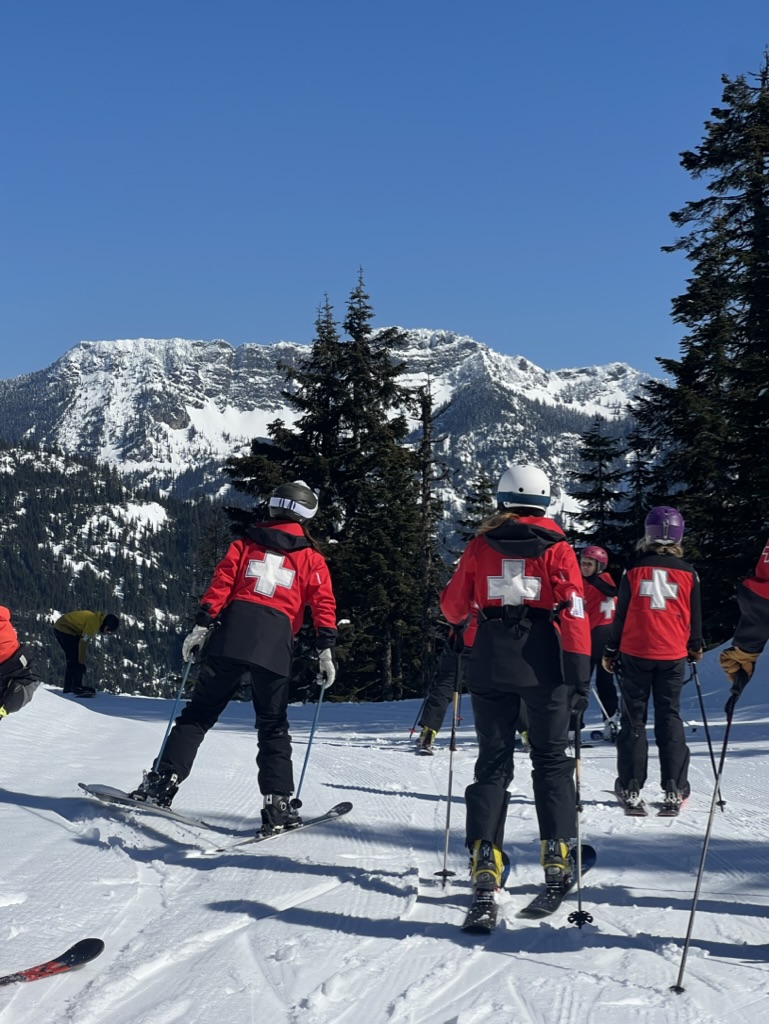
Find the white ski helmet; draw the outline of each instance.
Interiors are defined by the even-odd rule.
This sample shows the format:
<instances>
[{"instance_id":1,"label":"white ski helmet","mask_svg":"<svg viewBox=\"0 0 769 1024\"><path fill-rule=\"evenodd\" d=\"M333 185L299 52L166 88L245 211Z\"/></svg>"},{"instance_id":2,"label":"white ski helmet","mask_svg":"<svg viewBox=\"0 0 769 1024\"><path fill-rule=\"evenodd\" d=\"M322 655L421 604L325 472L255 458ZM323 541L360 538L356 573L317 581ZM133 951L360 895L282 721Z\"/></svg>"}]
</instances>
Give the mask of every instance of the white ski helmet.
<instances>
[{"instance_id":1,"label":"white ski helmet","mask_svg":"<svg viewBox=\"0 0 769 1024\"><path fill-rule=\"evenodd\" d=\"M301 523L312 519L316 514L318 507L318 500L315 494L304 481L296 481L288 483L284 483L275 489L269 501L269 510L271 518L282 518Z\"/></svg>"},{"instance_id":2,"label":"white ski helmet","mask_svg":"<svg viewBox=\"0 0 769 1024\"><path fill-rule=\"evenodd\" d=\"M530 465L515 465L507 468L499 480L496 496L498 507L501 511L517 508L533 509L543 516L550 504L550 484L548 478L541 469Z\"/></svg>"}]
</instances>

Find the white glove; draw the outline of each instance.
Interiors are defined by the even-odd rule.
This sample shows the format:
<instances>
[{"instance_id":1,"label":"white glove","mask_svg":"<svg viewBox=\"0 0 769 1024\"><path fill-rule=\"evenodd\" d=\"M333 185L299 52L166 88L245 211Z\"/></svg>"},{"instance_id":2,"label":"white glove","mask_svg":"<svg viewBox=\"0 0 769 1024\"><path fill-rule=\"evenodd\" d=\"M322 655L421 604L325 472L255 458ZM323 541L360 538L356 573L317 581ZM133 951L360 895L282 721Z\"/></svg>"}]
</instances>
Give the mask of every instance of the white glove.
<instances>
[{"instance_id":1,"label":"white glove","mask_svg":"<svg viewBox=\"0 0 769 1024\"><path fill-rule=\"evenodd\" d=\"M332 649L328 648L321 651L319 655L319 670L315 681L317 685L321 686L324 690L332 685L335 679L336 671Z\"/></svg>"},{"instance_id":2,"label":"white glove","mask_svg":"<svg viewBox=\"0 0 769 1024\"><path fill-rule=\"evenodd\" d=\"M184 662L189 662L195 660L196 654L202 646L208 631L207 627L196 625L187 636L183 642L182 653Z\"/></svg>"}]
</instances>

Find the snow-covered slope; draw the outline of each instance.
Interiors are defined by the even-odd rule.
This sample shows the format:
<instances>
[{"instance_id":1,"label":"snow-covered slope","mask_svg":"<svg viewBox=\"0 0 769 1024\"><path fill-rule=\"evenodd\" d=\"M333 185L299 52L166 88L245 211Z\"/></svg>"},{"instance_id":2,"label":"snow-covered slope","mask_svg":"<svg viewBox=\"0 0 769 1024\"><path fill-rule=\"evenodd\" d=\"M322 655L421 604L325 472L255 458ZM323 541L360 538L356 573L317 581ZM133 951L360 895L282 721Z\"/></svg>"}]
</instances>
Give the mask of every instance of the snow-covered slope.
<instances>
[{"instance_id":1,"label":"snow-covered slope","mask_svg":"<svg viewBox=\"0 0 769 1024\"><path fill-rule=\"evenodd\" d=\"M0 989L0 1024L496 1024L763 1024L766 1014L767 655L763 656L737 710L723 780L724 812L717 811L681 995L669 992L677 977L713 787L713 774L694 685L684 689L693 794L680 819L628 819L613 806L614 749L606 743L583 751L583 837L598 848L598 864L585 880L582 904L595 920L581 930L568 922L575 896L552 919L532 924L514 916L542 879L527 756L519 752L505 842L513 863L497 932L484 942L459 930L469 892L463 838L463 788L471 781L475 749L469 702L464 700L454 769L449 866L457 875L443 890L434 875L442 868L449 759L446 730L440 734L435 758L416 758L409 736L418 704L323 704L303 789L307 814L349 798L355 807L347 819L233 854L187 856L222 839L222 833L199 833L153 817L113 813L78 790L80 780L131 788L160 746L172 701L102 694L81 705L42 688L29 706L0 725L3 771L0 808L3 860L0 975L34 964L93 934L106 940L105 953L76 974ZM202 747L193 772L176 799L177 808L240 834L253 827L260 803L255 786L253 715L248 704L231 705ZM716 751L721 750L726 686L714 651L707 655L699 671ZM290 708L297 771L301 768L314 711L311 705ZM656 793L657 761L652 752L648 797Z\"/></svg>"},{"instance_id":2,"label":"snow-covered slope","mask_svg":"<svg viewBox=\"0 0 769 1024\"><path fill-rule=\"evenodd\" d=\"M8 442L31 442L106 461L134 479L155 480L163 486L198 487L212 491L222 484L220 465L227 456L241 452L253 437L266 436L268 424L278 418L292 424L295 415L281 395L286 380L280 364L291 365L310 351L307 346L285 342L270 346L250 344L234 348L224 341L133 340L82 342L45 370L0 382L0 399L4 411L3 435ZM562 486L576 464L575 445L598 413L611 421L623 417L629 399L649 377L623 363L547 372L522 356L504 356L471 338L446 331L408 330L403 347L392 353L406 364L405 382L430 385L436 408L451 403L437 419L435 435L445 435L444 455L457 474L454 485L460 495L481 465L493 475L519 457L542 460Z\"/></svg>"}]
</instances>

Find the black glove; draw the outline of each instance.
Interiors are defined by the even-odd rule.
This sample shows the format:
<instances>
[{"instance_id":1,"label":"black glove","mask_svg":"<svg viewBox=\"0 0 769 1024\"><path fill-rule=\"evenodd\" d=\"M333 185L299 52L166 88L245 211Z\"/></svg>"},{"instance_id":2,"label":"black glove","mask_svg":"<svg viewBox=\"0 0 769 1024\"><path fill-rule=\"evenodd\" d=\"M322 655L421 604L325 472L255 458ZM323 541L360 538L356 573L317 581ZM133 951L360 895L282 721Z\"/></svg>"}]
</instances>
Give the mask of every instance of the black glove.
<instances>
[{"instance_id":1,"label":"black glove","mask_svg":"<svg viewBox=\"0 0 769 1024\"><path fill-rule=\"evenodd\" d=\"M576 690L572 695L570 699L570 708L571 712L570 719L570 731L577 733L582 729L582 717L588 706L588 693L581 692L580 690Z\"/></svg>"},{"instance_id":2,"label":"black glove","mask_svg":"<svg viewBox=\"0 0 769 1024\"><path fill-rule=\"evenodd\" d=\"M572 715L577 715L581 716L588 707L589 699L588 694L577 691L571 696L570 704Z\"/></svg>"},{"instance_id":3,"label":"black glove","mask_svg":"<svg viewBox=\"0 0 769 1024\"><path fill-rule=\"evenodd\" d=\"M604 650L601 661L602 666L605 671L610 674L614 674L616 661L618 656L618 651L607 647Z\"/></svg>"},{"instance_id":4,"label":"black glove","mask_svg":"<svg viewBox=\"0 0 769 1024\"><path fill-rule=\"evenodd\" d=\"M452 626L449 633L448 640L448 644L449 650L456 654L461 654L463 651L465 646L464 641L464 631L462 627Z\"/></svg>"}]
</instances>

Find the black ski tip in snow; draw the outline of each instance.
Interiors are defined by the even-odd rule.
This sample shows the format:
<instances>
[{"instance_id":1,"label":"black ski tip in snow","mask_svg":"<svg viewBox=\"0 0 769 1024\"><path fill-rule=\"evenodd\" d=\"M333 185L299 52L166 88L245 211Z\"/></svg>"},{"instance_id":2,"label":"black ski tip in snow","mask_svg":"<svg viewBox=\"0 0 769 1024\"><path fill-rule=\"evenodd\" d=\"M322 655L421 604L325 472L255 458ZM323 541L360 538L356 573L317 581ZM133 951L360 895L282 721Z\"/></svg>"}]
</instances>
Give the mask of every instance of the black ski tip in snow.
<instances>
[{"instance_id":1,"label":"black ski tip in snow","mask_svg":"<svg viewBox=\"0 0 769 1024\"><path fill-rule=\"evenodd\" d=\"M473 900L462 925L462 930L467 933L489 935L497 925L498 907L493 891L481 891L475 893Z\"/></svg>"},{"instance_id":2,"label":"black ski tip in snow","mask_svg":"<svg viewBox=\"0 0 769 1024\"><path fill-rule=\"evenodd\" d=\"M56 958L56 962L64 964L72 969L84 965L99 956L105 950L105 945L104 941L98 938L86 938L76 943L63 954Z\"/></svg>"},{"instance_id":3,"label":"black ski tip in snow","mask_svg":"<svg viewBox=\"0 0 769 1024\"><path fill-rule=\"evenodd\" d=\"M535 898L515 916L526 919L538 919L546 917L558 910L564 899L577 883L576 858L573 857L574 871L568 882L560 886L544 886ZM588 844L582 844L581 851L582 877L595 865L597 858L597 853L594 847Z\"/></svg>"}]
</instances>

